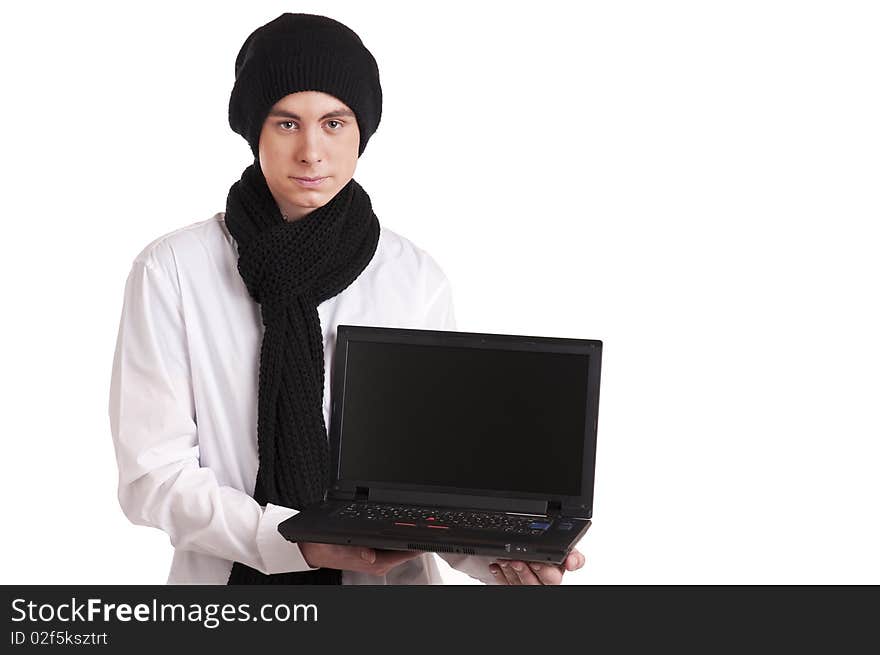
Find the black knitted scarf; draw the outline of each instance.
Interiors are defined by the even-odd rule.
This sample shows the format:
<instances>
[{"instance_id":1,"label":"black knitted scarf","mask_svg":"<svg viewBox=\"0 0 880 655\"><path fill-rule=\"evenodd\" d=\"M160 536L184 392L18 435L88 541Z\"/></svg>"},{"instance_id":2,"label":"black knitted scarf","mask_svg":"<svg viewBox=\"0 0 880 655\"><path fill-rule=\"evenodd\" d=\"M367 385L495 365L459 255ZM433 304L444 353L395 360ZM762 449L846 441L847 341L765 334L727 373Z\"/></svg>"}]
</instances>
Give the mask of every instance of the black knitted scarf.
<instances>
[{"instance_id":1,"label":"black knitted scarf","mask_svg":"<svg viewBox=\"0 0 880 655\"><path fill-rule=\"evenodd\" d=\"M230 188L225 217L226 226L239 247L238 269L252 298L260 304L264 329L260 359L257 433L259 464L253 497L261 505L269 503L301 510L321 500L330 480L328 439L323 416L324 361L323 338L317 307L321 302L340 293L354 281L373 258L381 229L367 193L353 178L329 202L296 221L286 221L269 190L258 161L254 162ZM227 584L341 584L341 570L331 569L268 575L235 561Z\"/></svg>"}]
</instances>

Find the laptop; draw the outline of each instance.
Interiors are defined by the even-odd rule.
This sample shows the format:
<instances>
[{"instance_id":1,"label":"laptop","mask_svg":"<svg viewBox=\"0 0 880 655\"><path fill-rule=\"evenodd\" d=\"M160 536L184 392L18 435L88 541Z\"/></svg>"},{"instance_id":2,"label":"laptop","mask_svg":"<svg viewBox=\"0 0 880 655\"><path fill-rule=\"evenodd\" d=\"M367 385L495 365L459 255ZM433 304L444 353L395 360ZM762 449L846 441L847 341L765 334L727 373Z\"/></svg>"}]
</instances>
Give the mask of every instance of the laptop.
<instances>
[{"instance_id":1,"label":"laptop","mask_svg":"<svg viewBox=\"0 0 880 655\"><path fill-rule=\"evenodd\" d=\"M279 524L278 531L289 541L357 545L381 549L457 553L560 564L591 525L602 342L594 340L345 325L338 326L331 383L330 447L332 480L323 500Z\"/></svg>"}]
</instances>

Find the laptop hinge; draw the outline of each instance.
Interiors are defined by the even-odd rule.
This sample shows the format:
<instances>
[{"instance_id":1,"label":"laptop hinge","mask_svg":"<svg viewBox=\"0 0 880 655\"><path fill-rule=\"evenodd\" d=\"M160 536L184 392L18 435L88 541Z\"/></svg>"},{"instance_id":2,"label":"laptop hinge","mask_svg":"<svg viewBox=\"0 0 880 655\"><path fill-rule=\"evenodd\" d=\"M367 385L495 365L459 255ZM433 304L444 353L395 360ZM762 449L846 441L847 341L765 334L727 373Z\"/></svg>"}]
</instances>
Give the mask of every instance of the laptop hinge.
<instances>
[{"instance_id":1,"label":"laptop hinge","mask_svg":"<svg viewBox=\"0 0 880 655\"><path fill-rule=\"evenodd\" d=\"M562 506L561 502L557 501L548 501L546 514L549 516L553 515L557 515L562 513Z\"/></svg>"},{"instance_id":2,"label":"laptop hinge","mask_svg":"<svg viewBox=\"0 0 880 655\"><path fill-rule=\"evenodd\" d=\"M356 486L355 488L354 501L366 501L369 496L369 487Z\"/></svg>"}]
</instances>

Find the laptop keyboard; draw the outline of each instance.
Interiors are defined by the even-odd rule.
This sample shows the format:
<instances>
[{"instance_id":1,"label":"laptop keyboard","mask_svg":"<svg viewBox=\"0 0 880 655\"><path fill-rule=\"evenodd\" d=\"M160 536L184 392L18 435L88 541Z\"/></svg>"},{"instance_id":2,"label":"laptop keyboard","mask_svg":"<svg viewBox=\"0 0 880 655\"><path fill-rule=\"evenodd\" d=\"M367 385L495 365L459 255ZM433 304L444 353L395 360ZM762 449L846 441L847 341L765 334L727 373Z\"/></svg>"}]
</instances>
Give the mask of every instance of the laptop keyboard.
<instances>
[{"instance_id":1,"label":"laptop keyboard","mask_svg":"<svg viewBox=\"0 0 880 655\"><path fill-rule=\"evenodd\" d=\"M445 510L437 508L376 504L350 503L335 513L338 518L391 522L395 525L434 528L440 530L453 528L482 529L517 534L541 534L551 525L552 520L544 517L512 515L505 513L452 510Z\"/></svg>"}]
</instances>

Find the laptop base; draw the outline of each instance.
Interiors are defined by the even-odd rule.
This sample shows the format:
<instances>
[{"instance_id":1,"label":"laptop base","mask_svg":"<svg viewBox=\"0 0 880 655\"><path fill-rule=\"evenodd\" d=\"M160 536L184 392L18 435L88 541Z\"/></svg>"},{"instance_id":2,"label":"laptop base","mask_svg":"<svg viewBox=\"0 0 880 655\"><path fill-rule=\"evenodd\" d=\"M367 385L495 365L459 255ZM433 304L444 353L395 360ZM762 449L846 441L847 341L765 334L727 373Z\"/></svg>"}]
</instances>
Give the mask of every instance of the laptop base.
<instances>
[{"instance_id":1,"label":"laptop base","mask_svg":"<svg viewBox=\"0 0 880 655\"><path fill-rule=\"evenodd\" d=\"M333 517L348 502L328 500L303 511L279 524L278 530L288 540L294 542L310 542L362 546L380 549L464 554L490 557L498 559L531 561L562 564L574 546L590 527L591 523L589 519L554 516L550 527L540 535L522 534L507 534L493 530L452 527L443 531L426 526L400 526L390 521L340 520Z\"/></svg>"}]
</instances>

